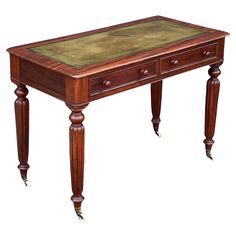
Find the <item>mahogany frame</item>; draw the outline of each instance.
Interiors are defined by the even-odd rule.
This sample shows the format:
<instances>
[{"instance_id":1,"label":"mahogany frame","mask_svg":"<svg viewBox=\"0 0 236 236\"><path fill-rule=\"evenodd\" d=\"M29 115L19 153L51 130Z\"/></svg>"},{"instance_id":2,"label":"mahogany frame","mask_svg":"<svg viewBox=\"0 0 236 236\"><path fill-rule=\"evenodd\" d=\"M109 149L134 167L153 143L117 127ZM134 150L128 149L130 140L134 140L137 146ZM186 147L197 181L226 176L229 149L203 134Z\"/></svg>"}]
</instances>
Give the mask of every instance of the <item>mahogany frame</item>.
<instances>
[{"instance_id":1,"label":"mahogany frame","mask_svg":"<svg viewBox=\"0 0 236 236\"><path fill-rule=\"evenodd\" d=\"M205 119L205 143L207 157L212 158L211 149L214 142L213 139L215 128L218 96L220 83L218 79L220 72L219 66L223 63L224 55L224 41L228 33L221 31L191 24L159 16L155 16L139 20L68 36L24 45L7 49L10 54L11 80L18 86L15 92L17 96L15 107L19 165L22 178L27 183L29 132L29 102L26 96L28 92L26 86L30 86L45 93L64 101L71 111L70 119L71 123L70 130L70 152L72 189L73 193L72 198L77 215L82 219L81 210L81 204L84 199L82 195L83 188L84 150L84 128L83 124L84 116L82 112L85 107L91 102L97 99L150 83L151 87L152 120L154 131L158 134L160 118L162 87L162 82L165 78L207 65L210 65L209 73L210 77L207 83ZM92 34L118 28L122 26L127 26L141 22L147 22L156 19L162 19L193 27L207 30L208 34L170 44L133 55L114 59L107 62L99 63L80 68L70 66L32 52L29 48L63 40L71 39L86 35ZM104 88L100 83L101 80Z\"/></svg>"}]
</instances>

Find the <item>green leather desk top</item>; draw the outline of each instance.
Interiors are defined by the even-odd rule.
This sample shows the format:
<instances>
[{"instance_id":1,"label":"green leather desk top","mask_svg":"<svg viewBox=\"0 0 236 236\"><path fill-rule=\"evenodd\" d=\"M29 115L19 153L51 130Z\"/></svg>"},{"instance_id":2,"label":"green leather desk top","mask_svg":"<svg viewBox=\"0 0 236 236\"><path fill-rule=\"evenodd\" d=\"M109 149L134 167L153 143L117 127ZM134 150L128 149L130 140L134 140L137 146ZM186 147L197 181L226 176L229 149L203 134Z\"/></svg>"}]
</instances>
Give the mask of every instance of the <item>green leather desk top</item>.
<instances>
[{"instance_id":1,"label":"green leather desk top","mask_svg":"<svg viewBox=\"0 0 236 236\"><path fill-rule=\"evenodd\" d=\"M44 45L30 48L31 51L38 54L74 67L82 67L93 64L105 62L120 57L129 56L151 49L160 47L172 43L194 38L207 33L208 31L202 28L195 28L188 25L179 24L171 21L160 19L155 19L148 22L139 23L129 26L122 26L117 29L108 30L104 32L100 32L78 37L73 39L65 40Z\"/></svg>"}]
</instances>

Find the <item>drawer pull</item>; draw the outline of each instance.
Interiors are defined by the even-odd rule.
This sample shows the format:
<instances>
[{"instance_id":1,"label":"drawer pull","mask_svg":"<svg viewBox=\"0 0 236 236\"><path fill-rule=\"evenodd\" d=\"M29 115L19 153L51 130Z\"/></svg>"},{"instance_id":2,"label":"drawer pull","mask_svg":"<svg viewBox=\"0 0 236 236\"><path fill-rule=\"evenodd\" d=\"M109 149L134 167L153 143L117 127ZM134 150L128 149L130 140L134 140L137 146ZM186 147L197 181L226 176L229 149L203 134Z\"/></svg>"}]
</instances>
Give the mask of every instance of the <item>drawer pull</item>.
<instances>
[{"instance_id":1,"label":"drawer pull","mask_svg":"<svg viewBox=\"0 0 236 236\"><path fill-rule=\"evenodd\" d=\"M142 69L141 72L142 75L147 75L148 74L148 70L146 69Z\"/></svg>"},{"instance_id":2,"label":"drawer pull","mask_svg":"<svg viewBox=\"0 0 236 236\"><path fill-rule=\"evenodd\" d=\"M178 63L178 60L171 60L171 64L174 65L178 65L179 61Z\"/></svg>"},{"instance_id":3,"label":"drawer pull","mask_svg":"<svg viewBox=\"0 0 236 236\"><path fill-rule=\"evenodd\" d=\"M101 83L106 87L112 86L111 85L111 81L107 80L105 80Z\"/></svg>"},{"instance_id":4,"label":"drawer pull","mask_svg":"<svg viewBox=\"0 0 236 236\"><path fill-rule=\"evenodd\" d=\"M210 52L208 51L204 51L203 54L203 56L207 56L206 57L210 55Z\"/></svg>"}]
</instances>

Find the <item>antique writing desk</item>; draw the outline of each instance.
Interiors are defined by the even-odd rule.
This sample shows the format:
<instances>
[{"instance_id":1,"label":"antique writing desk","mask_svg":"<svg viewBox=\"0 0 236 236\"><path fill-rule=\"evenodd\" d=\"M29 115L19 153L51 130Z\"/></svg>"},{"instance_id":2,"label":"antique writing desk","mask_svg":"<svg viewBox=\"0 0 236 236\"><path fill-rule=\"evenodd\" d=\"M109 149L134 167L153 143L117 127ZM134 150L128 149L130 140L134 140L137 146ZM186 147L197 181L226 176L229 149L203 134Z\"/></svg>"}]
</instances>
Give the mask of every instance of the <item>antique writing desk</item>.
<instances>
[{"instance_id":1,"label":"antique writing desk","mask_svg":"<svg viewBox=\"0 0 236 236\"><path fill-rule=\"evenodd\" d=\"M70 117L71 125L69 130L70 140L70 157L72 189L73 193L72 198L77 215L81 218L81 204L84 198L82 194L83 187L84 151L84 128L82 123L84 119L82 111L90 102L120 92L150 83L151 87L152 122L154 130L157 134L160 121L161 98L162 92L162 80L168 77L206 65L210 65L209 73L210 77L207 83L205 118L205 140L206 154L210 158L216 119L217 103L220 83L218 79L220 72L219 66L223 63L224 41L228 33L182 22L159 16L153 17L105 28L64 37L16 47L7 50L10 54L11 80L17 85L15 107L18 153L20 163L18 167L24 180L27 184L29 128L29 103L26 97L28 93L26 85L28 85L64 101L66 105L71 111Z\"/></svg>"}]
</instances>

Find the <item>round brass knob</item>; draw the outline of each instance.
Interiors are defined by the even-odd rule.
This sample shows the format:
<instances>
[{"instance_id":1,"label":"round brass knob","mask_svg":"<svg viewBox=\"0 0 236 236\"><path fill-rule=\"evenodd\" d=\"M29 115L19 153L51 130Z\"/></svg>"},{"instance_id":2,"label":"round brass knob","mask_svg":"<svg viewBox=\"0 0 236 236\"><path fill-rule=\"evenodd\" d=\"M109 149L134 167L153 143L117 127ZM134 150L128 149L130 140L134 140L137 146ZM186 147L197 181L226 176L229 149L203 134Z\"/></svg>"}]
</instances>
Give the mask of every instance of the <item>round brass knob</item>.
<instances>
[{"instance_id":1,"label":"round brass knob","mask_svg":"<svg viewBox=\"0 0 236 236\"><path fill-rule=\"evenodd\" d=\"M171 64L173 65L177 65L179 63L178 60L171 60Z\"/></svg>"},{"instance_id":2,"label":"round brass knob","mask_svg":"<svg viewBox=\"0 0 236 236\"><path fill-rule=\"evenodd\" d=\"M208 55L209 57L210 53L209 51L205 51L204 50L203 55L207 57Z\"/></svg>"},{"instance_id":3,"label":"round brass knob","mask_svg":"<svg viewBox=\"0 0 236 236\"><path fill-rule=\"evenodd\" d=\"M148 70L146 69L142 69L141 72L142 75L147 75L148 74Z\"/></svg>"},{"instance_id":4,"label":"round brass knob","mask_svg":"<svg viewBox=\"0 0 236 236\"><path fill-rule=\"evenodd\" d=\"M104 80L102 83L103 85L107 87L111 86L111 81L107 80Z\"/></svg>"}]
</instances>

